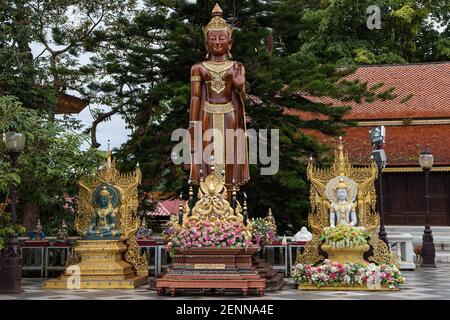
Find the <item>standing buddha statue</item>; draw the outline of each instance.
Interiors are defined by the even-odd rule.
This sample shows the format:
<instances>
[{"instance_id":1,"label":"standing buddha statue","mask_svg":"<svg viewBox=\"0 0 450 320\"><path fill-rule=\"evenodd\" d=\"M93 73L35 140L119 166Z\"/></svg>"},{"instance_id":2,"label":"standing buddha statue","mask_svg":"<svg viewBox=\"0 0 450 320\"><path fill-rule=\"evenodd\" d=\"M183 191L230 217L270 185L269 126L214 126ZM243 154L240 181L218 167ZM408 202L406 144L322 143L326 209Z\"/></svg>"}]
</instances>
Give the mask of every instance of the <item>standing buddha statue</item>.
<instances>
[{"instance_id":1,"label":"standing buddha statue","mask_svg":"<svg viewBox=\"0 0 450 320\"><path fill-rule=\"evenodd\" d=\"M205 46L208 53L205 61L193 65L191 69L191 87L190 120L189 128L191 136L191 167L190 178L192 182L198 184L203 174L208 175L214 173L225 180L225 185L229 191L233 185L244 185L250 178L249 172L244 103L245 95L245 67L239 62L231 60L232 36L233 28L223 19L221 7L217 3L212 12L212 19L203 29L205 40ZM205 141L205 132L213 128L212 138L212 157L204 157L203 152L209 145L211 141ZM193 134L201 126L201 136ZM231 128L233 135L227 135Z\"/></svg>"}]
</instances>

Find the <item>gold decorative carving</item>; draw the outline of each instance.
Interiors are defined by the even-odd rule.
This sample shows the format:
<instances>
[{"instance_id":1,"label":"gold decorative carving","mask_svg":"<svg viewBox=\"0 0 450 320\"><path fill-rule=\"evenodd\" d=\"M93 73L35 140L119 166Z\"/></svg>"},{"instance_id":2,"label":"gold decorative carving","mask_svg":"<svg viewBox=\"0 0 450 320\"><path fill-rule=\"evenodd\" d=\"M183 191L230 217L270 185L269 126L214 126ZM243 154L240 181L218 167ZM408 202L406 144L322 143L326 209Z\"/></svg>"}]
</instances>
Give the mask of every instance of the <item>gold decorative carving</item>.
<instances>
[{"instance_id":1,"label":"gold decorative carving","mask_svg":"<svg viewBox=\"0 0 450 320\"><path fill-rule=\"evenodd\" d=\"M320 237L317 233L313 233L312 240L309 241L305 247L304 250L303 255L298 249L297 252L297 256L296 263L304 264L308 264L309 265L317 263L323 261L324 259L323 255L320 254L320 249L319 249L321 245Z\"/></svg>"},{"instance_id":2,"label":"gold decorative carving","mask_svg":"<svg viewBox=\"0 0 450 320\"><path fill-rule=\"evenodd\" d=\"M388 167L383 169L384 174L385 173L414 173L421 172L423 171L420 166L416 166L418 167ZM433 167L430 172L450 172L450 167L446 166L448 167Z\"/></svg>"},{"instance_id":3,"label":"gold decorative carving","mask_svg":"<svg viewBox=\"0 0 450 320\"><path fill-rule=\"evenodd\" d=\"M373 256L369 257L369 261L378 264L382 264L399 265L399 258L394 255L390 254L390 253L384 241L380 240L377 234L374 234L371 238L368 245L372 246L373 250Z\"/></svg>"},{"instance_id":4,"label":"gold decorative carving","mask_svg":"<svg viewBox=\"0 0 450 320\"><path fill-rule=\"evenodd\" d=\"M140 253L140 249L135 237L133 237L127 240L128 249L125 255L125 259L132 264L135 268L137 272L137 275L148 276L148 259L146 251L142 256Z\"/></svg>"},{"instance_id":5,"label":"gold decorative carving","mask_svg":"<svg viewBox=\"0 0 450 320\"><path fill-rule=\"evenodd\" d=\"M227 113L233 111L234 107L231 101L225 104L214 104L210 103L207 101L205 101L204 111L211 114L222 114Z\"/></svg>"},{"instance_id":6,"label":"gold decorative carving","mask_svg":"<svg viewBox=\"0 0 450 320\"><path fill-rule=\"evenodd\" d=\"M334 262L343 263L341 264L348 263L358 263L363 265L367 265L369 263L363 259L363 254L369 250L369 245L365 245L352 247L336 248L326 244L322 244L322 250L328 254L328 259Z\"/></svg>"},{"instance_id":7,"label":"gold decorative carving","mask_svg":"<svg viewBox=\"0 0 450 320\"><path fill-rule=\"evenodd\" d=\"M123 255L127 252L129 246L122 240L80 240L74 250L77 255L81 257L81 261L76 263L76 268L70 269L66 268L66 270L59 279L49 280L44 283L44 288L53 289L74 289L117 288L135 288L144 284L147 282L147 275L143 275L137 274L132 264L123 260ZM80 279L78 284L73 284L71 280L75 269Z\"/></svg>"},{"instance_id":8,"label":"gold decorative carving","mask_svg":"<svg viewBox=\"0 0 450 320\"><path fill-rule=\"evenodd\" d=\"M412 126L421 125L419 126L426 125L443 125L450 124L450 119L446 118L442 119L427 119L415 120L413 119L409 121L407 125L405 125L405 121L403 120L396 120L374 121L359 121L354 124L358 127L364 127L369 126L371 127L383 125L386 126Z\"/></svg>"},{"instance_id":9,"label":"gold decorative carving","mask_svg":"<svg viewBox=\"0 0 450 320\"><path fill-rule=\"evenodd\" d=\"M206 69L210 71L211 77L211 89L217 93L220 94L225 88L225 84L224 77L226 72L234 65L234 61L228 61L220 63L214 63L210 61L205 61L201 63Z\"/></svg>"},{"instance_id":10,"label":"gold decorative carving","mask_svg":"<svg viewBox=\"0 0 450 320\"><path fill-rule=\"evenodd\" d=\"M215 174L213 173L208 175L204 181L200 183L200 187L198 191L198 200L192 210L192 215L186 202L185 207L185 214L183 220L183 224L190 222L199 222L207 220L212 222L218 220L225 220L229 222L243 222L242 208L238 201L235 211L227 200L227 190L222 179Z\"/></svg>"},{"instance_id":11,"label":"gold decorative carving","mask_svg":"<svg viewBox=\"0 0 450 320\"><path fill-rule=\"evenodd\" d=\"M356 183L357 190L355 199L358 221L358 226L364 227L370 238L369 244L372 248L373 254L369 257L369 261L380 263L389 263L398 264L394 256L390 254L386 244L378 238L377 231L380 219L379 214L375 211L376 199L376 194L374 182L377 178L378 169L375 162L371 159L368 166L362 167L354 167L350 164L347 153L344 153L344 149L342 143L342 139L336 152L334 163L328 168L323 168L315 167L310 160L307 169L307 176L310 182L310 192L311 212L308 217L308 222L312 230L313 236L312 240L307 243L303 254L298 255L296 262L304 264L314 264L323 260L324 256L320 249L321 245L320 238L324 228L330 226L329 215L331 205L329 200L330 194L326 192L326 186L332 180L343 176Z\"/></svg>"}]
</instances>

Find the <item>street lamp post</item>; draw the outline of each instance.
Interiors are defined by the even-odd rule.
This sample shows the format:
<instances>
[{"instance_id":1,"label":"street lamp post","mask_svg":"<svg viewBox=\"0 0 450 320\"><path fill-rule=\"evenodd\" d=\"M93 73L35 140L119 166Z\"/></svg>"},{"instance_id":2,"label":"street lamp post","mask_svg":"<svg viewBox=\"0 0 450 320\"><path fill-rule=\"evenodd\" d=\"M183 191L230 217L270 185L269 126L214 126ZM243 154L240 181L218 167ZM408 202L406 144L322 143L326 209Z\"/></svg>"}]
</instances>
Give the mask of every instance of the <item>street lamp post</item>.
<instances>
[{"instance_id":1,"label":"street lamp post","mask_svg":"<svg viewBox=\"0 0 450 320\"><path fill-rule=\"evenodd\" d=\"M430 151L426 150L420 154L419 158L419 162L421 167L424 172L425 176L425 190L426 210L425 227L423 236L422 249L422 267L436 267L435 260L435 245L434 245L432 232L430 224L430 206L429 183L429 174L431 170L434 163L434 159L433 155Z\"/></svg>"},{"instance_id":2,"label":"street lamp post","mask_svg":"<svg viewBox=\"0 0 450 320\"><path fill-rule=\"evenodd\" d=\"M6 247L1 254L4 268L0 283L0 293L5 293L14 294L23 292L21 285L21 254L18 241L18 236L14 229L13 234ZM16 132L10 132L5 134L4 139L5 145L10 155L13 170L16 170L18 166L18 161L20 152L23 151L25 144L25 137L23 134ZM17 225L17 188L14 183L11 187L10 195L11 205L11 221L14 227Z\"/></svg>"},{"instance_id":3,"label":"street lamp post","mask_svg":"<svg viewBox=\"0 0 450 320\"><path fill-rule=\"evenodd\" d=\"M387 234L385 227L384 201L383 184L383 169L385 168L387 160L386 155L384 149L385 140L386 136L386 130L384 126L380 126L376 127L369 131L374 151L372 152L372 156L376 163L378 168L378 184L379 193L378 197L380 214L380 226L378 235L381 240L385 242L389 249Z\"/></svg>"}]
</instances>

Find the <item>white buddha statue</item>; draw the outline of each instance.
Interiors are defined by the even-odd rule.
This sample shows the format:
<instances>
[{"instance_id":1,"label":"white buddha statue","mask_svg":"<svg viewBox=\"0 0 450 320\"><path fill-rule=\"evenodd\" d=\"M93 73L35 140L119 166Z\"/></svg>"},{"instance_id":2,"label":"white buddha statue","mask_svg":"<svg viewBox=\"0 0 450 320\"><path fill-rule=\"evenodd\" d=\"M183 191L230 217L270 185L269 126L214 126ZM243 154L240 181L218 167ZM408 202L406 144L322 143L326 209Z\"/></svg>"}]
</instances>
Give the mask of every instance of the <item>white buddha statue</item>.
<instances>
[{"instance_id":1,"label":"white buddha statue","mask_svg":"<svg viewBox=\"0 0 450 320\"><path fill-rule=\"evenodd\" d=\"M294 237L294 240L299 242L308 241L312 240L312 233L308 231L306 227L302 227L301 230L296 233Z\"/></svg>"},{"instance_id":2,"label":"white buddha statue","mask_svg":"<svg viewBox=\"0 0 450 320\"><path fill-rule=\"evenodd\" d=\"M330 227L334 227L340 225L356 226L357 222L356 208L356 204L348 201L348 187L343 178L341 178L338 183L335 190L337 199L337 202L333 201L331 202L330 215Z\"/></svg>"}]
</instances>

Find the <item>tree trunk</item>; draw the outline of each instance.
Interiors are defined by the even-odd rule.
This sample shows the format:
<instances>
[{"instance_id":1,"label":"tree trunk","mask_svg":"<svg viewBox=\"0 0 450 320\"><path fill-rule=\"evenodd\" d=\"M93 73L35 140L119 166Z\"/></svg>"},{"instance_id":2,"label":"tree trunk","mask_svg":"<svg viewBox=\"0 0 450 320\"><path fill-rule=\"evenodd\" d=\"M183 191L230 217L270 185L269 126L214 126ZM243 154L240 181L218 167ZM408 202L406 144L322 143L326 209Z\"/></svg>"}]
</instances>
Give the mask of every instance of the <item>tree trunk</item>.
<instances>
[{"instance_id":1,"label":"tree trunk","mask_svg":"<svg viewBox=\"0 0 450 320\"><path fill-rule=\"evenodd\" d=\"M37 223L38 219L40 219L40 207L37 205L33 203L29 203L24 206L23 211L23 224L27 231L27 232L32 231L33 231Z\"/></svg>"},{"instance_id":2,"label":"tree trunk","mask_svg":"<svg viewBox=\"0 0 450 320\"><path fill-rule=\"evenodd\" d=\"M101 145L102 144L98 143L96 134L97 130L97 126L103 121L109 118L113 115L119 112L119 110L117 109L112 109L111 111L101 114L92 122L92 125L90 130L91 136L91 148L96 149L100 147Z\"/></svg>"}]
</instances>

